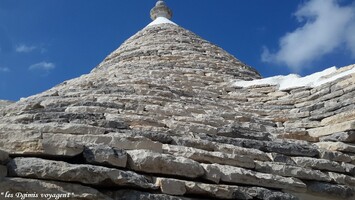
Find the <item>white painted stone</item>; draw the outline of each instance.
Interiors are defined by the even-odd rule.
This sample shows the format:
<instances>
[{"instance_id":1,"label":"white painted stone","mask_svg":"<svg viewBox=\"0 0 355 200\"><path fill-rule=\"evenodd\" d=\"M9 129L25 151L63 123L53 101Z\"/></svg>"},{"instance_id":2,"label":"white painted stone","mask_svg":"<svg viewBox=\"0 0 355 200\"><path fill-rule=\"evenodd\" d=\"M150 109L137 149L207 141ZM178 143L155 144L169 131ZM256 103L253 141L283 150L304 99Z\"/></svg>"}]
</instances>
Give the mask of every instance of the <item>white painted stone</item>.
<instances>
[{"instance_id":1,"label":"white painted stone","mask_svg":"<svg viewBox=\"0 0 355 200\"><path fill-rule=\"evenodd\" d=\"M171 24L177 26L177 24L164 17L159 17L154 20L154 21L147 25L147 27L156 25L165 24Z\"/></svg>"}]
</instances>

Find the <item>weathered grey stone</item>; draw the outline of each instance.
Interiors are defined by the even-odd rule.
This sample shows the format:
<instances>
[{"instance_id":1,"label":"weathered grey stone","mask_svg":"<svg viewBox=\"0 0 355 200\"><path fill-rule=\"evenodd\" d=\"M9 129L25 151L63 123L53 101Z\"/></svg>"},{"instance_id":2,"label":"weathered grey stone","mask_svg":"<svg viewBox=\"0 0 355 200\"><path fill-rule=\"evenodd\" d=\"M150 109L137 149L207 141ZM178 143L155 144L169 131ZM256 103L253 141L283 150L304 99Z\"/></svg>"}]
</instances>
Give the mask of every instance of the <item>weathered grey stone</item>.
<instances>
[{"instance_id":1,"label":"weathered grey stone","mask_svg":"<svg viewBox=\"0 0 355 200\"><path fill-rule=\"evenodd\" d=\"M186 193L187 194L199 196L206 196L211 198L228 199L236 199L245 200L252 199L252 196L247 193L246 190L243 190L244 188L236 186L222 185L216 185L200 183L193 182L189 181L185 181Z\"/></svg>"},{"instance_id":2,"label":"weathered grey stone","mask_svg":"<svg viewBox=\"0 0 355 200\"><path fill-rule=\"evenodd\" d=\"M224 185L220 184L218 185L202 183L197 182L180 180L167 178L158 178L157 183L161 188L163 193L167 194L184 195L203 196L209 198L227 199L231 199L250 200L254 198L267 199L277 199L281 198L296 199L290 195L284 193L272 191L264 188L254 187L245 187L229 185Z\"/></svg>"},{"instance_id":3,"label":"weathered grey stone","mask_svg":"<svg viewBox=\"0 0 355 200\"><path fill-rule=\"evenodd\" d=\"M165 194L172 195L176 195L181 196L185 194L186 192L185 183L182 181L174 179L162 178L157 178L156 181L156 185L160 187L161 191Z\"/></svg>"},{"instance_id":4,"label":"weathered grey stone","mask_svg":"<svg viewBox=\"0 0 355 200\"><path fill-rule=\"evenodd\" d=\"M120 149L145 149L154 151L158 152L162 152L162 145L160 142L156 142L144 137L138 136L134 136L126 135L123 133L111 133L104 135L82 135L58 134L43 134L43 146L45 154L54 155L59 155L72 156L80 154L84 149L84 145L104 144L108 146L113 147Z\"/></svg>"},{"instance_id":5,"label":"weathered grey stone","mask_svg":"<svg viewBox=\"0 0 355 200\"><path fill-rule=\"evenodd\" d=\"M354 176L355 178L355 165L353 164L346 163L342 163L341 166L346 170L344 171Z\"/></svg>"},{"instance_id":6,"label":"weathered grey stone","mask_svg":"<svg viewBox=\"0 0 355 200\"><path fill-rule=\"evenodd\" d=\"M188 122L183 122L169 119L164 121L165 124L163 125L164 127L166 126L170 129L180 134L183 134L187 132L202 133L213 134L217 134L217 128L212 126L198 123Z\"/></svg>"},{"instance_id":7,"label":"weathered grey stone","mask_svg":"<svg viewBox=\"0 0 355 200\"><path fill-rule=\"evenodd\" d=\"M270 156L271 160L271 161L279 163L284 163L290 165L295 165L295 163L291 158L291 157L283 155L284 154L272 153L267 154Z\"/></svg>"},{"instance_id":8,"label":"weathered grey stone","mask_svg":"<svg viewBox=\"0 0 355 200\"><path fill-rule=\"evenodd\" d=\"M0 164L5 164L9 159L9 154L6 152L0 149Z\"/></svg>"},{"instance_id":9,"label":"weathered grey stone","mask_svg":"<svg viewBox=\"0 0 355 200\"><path fill-rule=\"evenodd\" d=\"M353 86L355 81L354 81L355 79L353 74L351 75L347 75L350 77L343 79L345 80L340 80L335 83L332 87L332 91L333 89L334 91L342 89L348 86ZM348 70L350 68L348 67L344 67L340 69L338 70L340 71L344 68L344 70Z\"/></svg>"},{"instance_id":10,"label":"weathered grey stone","mask_svg":"<svg viewBox=\"0 0 355 200\"><path fill-rule=\"evenodd\" d=\"M293 166L284 164L269 162L262 162L256 161L256 166L255 170L261 172L269 174L273 174L282 176L287 177L293 177L298 178L304 180L315 180L329 182L331 181L331 178L326 174L318 170L314 170L301 167Z\"/></svg>"},{"instance_id":11,"label":"weathered grey stone","mask_svg":"<svg viewBox=\"0 0 355 200\"><path fill-rule=\"evenodd\" d=\"M288 94L287 92L277 91L269 93L268 92L268 96L275 97L276 98L280 97L285 96Z\"/></svg>"},{"instance_id":12,"label":"weathered grey stone","mask_svg":"<svg viewBox=\"0 0 355 200\"><path fill-rule=\"evenodd\" d=\"M67 107L65 110L65 112L70 113L103 113L118 114L119 112L119 110L111 108L108 108L96 106L70 106L72 107Z\"/></svg>"},{"instance_id":13,"label":"weathered grey stone","mask_svg":"<svg viewBox=\"0 0 355 200\"><path fill-rule=\"evenodd\" d=\"M292 121L304 118L307 118L311 116L311 113L309 111L305 111L303 112L293 113L287 112L289 113L284 113L280 115L276 115L274 120L282 122L285 122L290 120Z\"/></svg>"},{"instance_id":14,"label":"weathered grey stone","mask_svg":"<svg viewBox=\"0 0 355 200\"><path fill-rule=\"evenodd\" d=\"M331 111L325 112L326 111L319 113L314 113L307 118L310 120L312 120L319 121L327 117L329 117L337 113L333 112L329 112ZM338 108L333 108L336 109ZM320 132L319 130L318 132Z\"/></svg>"},{"instance_id":15,"label":"weathered grey stone","mask_svg":"<svg viewBox=\"0 0 355 200\"><path fill-rule=\"evenodd\" d=\"M330 135L334 133L342 132L351 130L355 130L355 120L351 120L353 121L348 121L342 122L335 124L330 125L323 127L316 128L307 130L310 136L314 137L318 137Z\"/></svg>"},{"instance_id":16,"label":"weathered grey stone","mask_svg":"<svg viewBox=\"0 0 355 200\"><path fill-rule=\"evenodd\" d=\"M207 140L195 139L189 138L173 137L173 141L172 144L180 146L192 147L205 150L208 151L213 151L217 148L215 143Z\"/></svg>"},{"instance_id":17,"label":"weathered grey stone","mask_svg":"<svg viewBox=\"0 0 355 200\"><path fill-rule=\"evenodd\" d=\"M298 121L294 122L288 121L289 122L285 122L284 125L287 130L287 128L291 129L308 128L313 128L318 127L320 126L319 122L315 121Z\"/></svg>"},{"instance_id":18,"label":"weathered grey stone","mask_svg":"<svg viewBox=\"0 0 355 200\"><path fill-rule=\"evenodd\" d=\"M335 124L344 122L345 121L350 121L355 119L355 112L354 110L351 110L337 114L333 116L322 119L321 123L323 126Z\"/></svg>"},{"instance_id":19,"label":"weathered grey stone","mask_svg":"<svg viewBox=\"0 0 355 200\"><path fill-rule=\"evenodd\" d=\"M0 129L0 144L1 148L11 154L33 155L36 154L43 154L42 139L41 133L40 132L28 131L11 131L1 130L1 127Z\"/></svg>"},{"instance_id":20,"label":"weathered grey stone","mask_svg":"<svg viewBox=\"0 0 355 200\"><path fill-rule=\"evenodd\" d=\"M190 147L184 147L173 145L163 145L163 152L177 156L179 156L189 158L198 162L207 163L216 163L235 166L238 166L246 168L254 168L255 166L253 159L252 159L247 156L237 155L218 152L211 152L194 148Z\"/></svg>"},{"instance_id":21,"label":"weathered grey stone","mask_svg":"<svg viewBox=\"0 0 355 200\"><path fill-rule=\"evenodd\" d=\"M328 94L321 97L317 99L318 101L323 102L328 100L337 99L335 98L341 96L345 93L344 92L343 90L340 90L336 91L332 91Z\"/></svg>"},{"instance_id":22,"label":"weathered grey stone","mask_svg":"<svg viewBox=\"0 0 355 200\"><path fill-rule=\"evenodd\" d=\"M303 157L293 157L294 162L300 167L307 168L311 168L315 169L331 171L338 172L346 172L345 168L340 165L340 164L336 162L323 159L319 159Z\"/></svg>"},{"instance_id":23,"label":"weathered grey stone","mask_svg":"<svg viewBox=\"0 0 355 200\"><path fill-rule=\"evenodd\" d=\"M305 88L300 88L300 90L298 91L295 90L291 90L291 95L283 96L285 97L283 97L278 98L282 100L285 99L300 99L305 98L309 96L310 96L311 92Z\"/></svg>"},{"instance_id":24,"label":"weathered grey stone","mask_svg":"<svg viewBox=\"0 0 355 200\"><path fill-rule=\"evenodd\" d=\"M7 167L3 165L0 165L0 182L3 178L4 177L8 176L7 175Z\"/></svg>"},{"instance_id":25,"label":"weathered grey stone","mask_svg":"<svg viewBox=\"0 0 355 200\"><path fill-rule=\"evenodd\" d=\"M165 144L170 144L173 142L173 138L168 134L172 134L171 133L170 131L147 131L137 130L133 130L129 129L131 130L120 130L117 134L122 133L120 134L124 133L124 135L135 137L137 137L138 136L147 138L153 141L156 141Z\"/></svg>"},{"instance_id":26,"label":"weathered grey stone","mask_svg":"<svg viewBox=\"0 0 355 200\"><path fill-rule=\"evenodd\" d=\"M44 123L22 124L0 124L0 130L7 131L5 130L9 130L28 131L35 130L42 133L60 133L64 134L83 135L100 135L105 133L106 129L89 125L82 124L68 123L59 123L51 122L49 123Z\"/></svg>"},{"instance_id":27,"label":"weathered grey stone","mask_svg":"<svg viewBox=\"0 0 355 200\"><path fill-rule=\"evenodd\" d=\"M129 156L128 161L129 167L134 170L149 173L163 174L170 175L175 175L183 177L196 178L202 176L204 173L202 166L197 162L187 158L182 157L178 157L166 154L162 154L143 150L129 150L127 152Z\"/></svg>"},{"instance_id":28,"label":"weathered grey stone","mask_svg":"<svg viewBox=\"0 0 355 200\"><path fill-rule=\"evenodd\" d=\"M70 164L60 161L54 161L35 158L19 158L12 159L8 164L9 176L19 177L61 181L72 182L78 182L91 185L107 187L114 186L126 186L150 189L155 189L154 184L144 176L128 171L123 171L115 169L90 165L80 165Z\"/></svg>"},{"instance_id":29,"label":"weathered grey stone","mask_svg":"<svg viewBox=\"0 0 355 200\"><path fill-rule=\"evenodd\" d=\"M324 84L319 87L314 88L310 90L312 95L312 96L309 97L308 100L312 100L317 99L321 97L330 93L330 89L328 84Z\"/></svg>"},{"instance_id":30,"label":"weathered grey stone","mask_svg":"<svg viewBox=\"0 0 355 200\"><path fill-rule=\"evenodd\" d=\"M218 129L217 135L218 135L235 138L244 138L248 139L265 140L270 140L270 133L266 132L266 128L264 125L256 123L246 122L242 122L244 123L235 123L231 125L223 126L224 127Z\"/></svg>"},{"instance_id":31,"label":"weathered grey stone","mask_svg":"<svg viewBox=\"0 0 355 200\"><path fill-rule=\"evenodd\" d=\"M324 108L325 103L324 102L312 101L307 101L305 102L296 104L295 106L299 109L300 112L304 112L306 111L310 112L316 110Z\"/></svg>"},{"instance_id":32,"label":"weathered grey stone","mask_svg":"<svg viewBox=\"0 0 355 200\"><path fill-rule=\"evenodd\" d=\"M157 152L162 152L162 145L160 142L152 141L150 139L143 137L139 136L133 137L126 137L123 135L119 133L110 133L106 135L112 137L112 140L109 145L116 148L129 150L132 149L144 149Z\"/></svg>"},{"instance_id":33,"label":"weathered grey stone","mask_svg":"<svg viewBox=\"0 0 355 200\"><path fill-rule=\"evenodd\" d=\"M351 144L349 144L341 142L320 142L315 144L321 148L326 149L332 151L339 151L349 153L355 153L355 145Z\"/></svg>"},{"instance_id":34,"label":"weathered grey stone","mask_svg":"<svg viewBox=\"0 0 355 200\"><path fill-rule=\"evenodd\" d=\"M265 153L259 150L250 148L245 148L227 144L214 143L215 145L215 151L219 151L231 154L240 155L246 156L254 160L264 161L268 161L270 160L269 156Z\"/></svg>"},{"instance_id":35,"label":"weathered grey stone","mask_svg":"<svg viewBox=\"0 0 355 200\"><path fill-rule=\"evenodd\" d=\"M307 183L307 188L309 192L315 193L322 196L327 197L327 196L339 198L344 199L349 199L349 200L355 197L355 195L354 190L347 186L341 185L336 185L327 183L317 182Z\"/></svg>"},{"instance_id":36,"label":"weathered grey stone","mask_svg":"<svg viewBox=\"0 0 355 200\"><path fill-rule=\"evenodd\" d=\"M199 200L199 199L174 196L172 196L164 194L159 194L144 192L132 190L117 190L119 191L111 192L106 192L106 194L112 198L114 200Z\"/></svg>"},{"instance_id":37,"label":"weathered grey stone","mask_svg":"<svg viewBox=\"0 0 355 200\"><path fill-rule=\"evenodd\" d=\"M289 193L280 192L258 187L249 187L245 188L245 190L248 194L256 198L256 199L269 200L302 200L300 199Z\"/></svg>"},{"instance_id":38,"label":"weathered grey stone","mask_svg":"<svg viewBox=\"0 0 355 200\"><path fill-rule=\"evenodd\" d=\"M353 84L350 85L343 88L344 93L349 93L354 91L355 89L355 85Z\"/></svg>"},{"instance_id":39,"label":"weathered grey stone","mask_svg":"<svg viewBox=\"0 0 355 200\"><path fill-rule=\"evenodd\" d=\"M355 142L355 131L349 131L347 132L340 132L332 134L327 136L321 137L318 139L321 141L325 141L325 142L329 141L338 142Z\"/></svg>"},{"instance_id":40,"label":"weathered grey stone","mask_svg":"<svg viewBox=\"0 0 355 200\"><path fill-rule=\"evenodd\" d=\"M287 139L300 140L312 142L318 142L319 140L318 138L312 137L310 136L305 128L295 128L291 129L289 128L285 128L282 132L281 134L277 135L277 138L283 139Z\"/></svg>"},{"instance_id":41,"label":"weathered grey stone","mask_svg":"<svg viewBox=\"0 0 355 200\"><path fill-rule=\"evenodd\" d=\"M315 146L311 145L307 143L300 143L284 140L279 140L281 141L267 142L266 143L266 147L265 147L267 151L272 152L278 153L291 156L307 156L311 157L318 156L319 153Z\"/></svg>"},{"instance_id":42,"label":"weathered grey stone","mask_svg":"<svg viewBox=\"0 0 355 200\"><path fill-rule=\"evenodd\" d=\"M92 145L94 146L89 146L85 148L83 154L85 158L88 163L105 165L117 167L126 167L127 163L127 155L126 151L120 149L112 148L108 146L102 145Z\"/></svg>"},{"instance_id":43,"label":"weathered grey stone","mask_svg":"<svg viewBox=\"0 0 355 200\"><path fill-rule=\"evenodd\" d=\"M49 181L33 179L25 178L6 178L0 182L1 192L6 192L7 190L9 194L13 194L15 199L16 193L29 194L38 194L38 198L34 196L35 199L44 200L52 199L85 200L113 200L109 197L92 188L78 184L53 181ZM4 195L0 195L0 199L4 199Z\"/></svg>"},{"instance_id":44,"label":"weathered grey stone","mask_svg":"<svg viewBox=\"0 0 355 200\"><path fill-rule=\"evenodd\" d=\"M332 161L341 162L351 162L352 160L351 156L348 155L337 151L320 150L320 158Z\"/></svg>"},{"instance_id":45,"label":"weathered grey stone","mask_svg":"<svg viewBox=\"0 0 355 200\"><path fill-rule=\"evenodd\" d=\"M355 188L355 178L347 175L341 174L330 172L328 173L331 178L336 182L343 185L347 185L351 187Z\"/></svg>"},{"instance_id":46,"label":"weathered grey stone","mask_svg":"<svg viewBox=\"0 0 355 200\"><path fill-rule=\"evenodd\" d=\"M257 149L262 151L278 153L293 156L307 156L311 157L318 156L319 153L316 146L306 142L297 142L290 140L283 140L263 141L247 139L237 138L231 138L220 136L219 137L215 136L207 136L199 135L201 139L205 139L211 141L219 143L225 143L241 147L253 149Z\"/></svg>"},{"instance_id":47,"label":"weathered grey stone","mask_svg":"<svg viewBox=\"0 0 355 200\"><path fill-rule=\"evenodd\" d=\"M44 133L42 137L43 137L42 143L43 151L44 154L52 155L65 156L76 156L82 153L84 149L84 145L81 143L76 142L73 138L77 137L72 135L66 134L68 135L58 134L54 134Z\"/></svg>"},{"instance_id":48,"label":"weathered grey stone","mask_svg":"<svg viewBox=\"0 0 355 200\"><path fill-rule=\"evenodd\" d=\"M301 181L295 178L287 178L277 175L262 173L257 172L241 168L223 165L216 164L212 164L213 168L211 169L219 170L219 175L221 181L229 183L234 183L254 185L282 189L287 189L297 191L305 191L306 185ZM213 175L206 175L206 177L217 177L214 173ZM206 165L203 167L206 168ZM205 172L208 173L209 171Z\"/></svg>"}]
</instances>

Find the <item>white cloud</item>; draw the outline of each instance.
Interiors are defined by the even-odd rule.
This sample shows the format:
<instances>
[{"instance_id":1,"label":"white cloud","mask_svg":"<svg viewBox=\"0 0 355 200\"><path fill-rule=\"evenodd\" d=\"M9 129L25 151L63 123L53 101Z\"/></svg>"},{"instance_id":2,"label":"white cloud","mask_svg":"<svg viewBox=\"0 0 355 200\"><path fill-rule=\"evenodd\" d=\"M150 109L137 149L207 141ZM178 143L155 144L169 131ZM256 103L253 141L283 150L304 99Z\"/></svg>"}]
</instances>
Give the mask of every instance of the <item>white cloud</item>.
<instances>
[{"instance_id":1,"label":"white cloud","mask_svg":"<svg viewBox=\"0 0 355 200\"><path fill-rule=\"evenodd\" d=\"M0 67L0 72L9 72L11 70L9 68L5 67Z\"/></svg>"},{"instance_id":2,"label":"white cloud","mask_svg":"<svg viewBox=\"0 0 355 200\"><path fill-rule=\"evenodd\" d=\"M54 69L55 68L55 64L54 63L42 61L42 62L34 64L29 67L29 70L40 70L49 71Z\"/></svg>"},{"instance_id":3,"label":"white cloud","mask_svg":"<svg viewBox=\"0 0 355 200\"><path fill-rule=\"evenodd\" d=\"M28 46L24 44L20 44L22 45L18 45L15 50L17 51L15 52L22 53L28 53L33 51L37 49L37 47L35 46Z\"/></svg>"},{"instance_id":4,"label":"white cloud","mask_svg":"<svg viewBox=\"0 0 355 200\"><path fill-rule=\"evenodd\" d=\"M311 0L300 6L295 15L298 21L303 24L303 25L292 32L287 34L280 39L279 44L279 50L276 52L272 52L264 46L262 56L261 54L262 61L278 64L284 64L294 71L298 72L322 57L333 52L340 47L347 47L355 58L355 8L353 5L349 6L341 6L338 4L338 0Z\"/></svg>"}]
</instances>

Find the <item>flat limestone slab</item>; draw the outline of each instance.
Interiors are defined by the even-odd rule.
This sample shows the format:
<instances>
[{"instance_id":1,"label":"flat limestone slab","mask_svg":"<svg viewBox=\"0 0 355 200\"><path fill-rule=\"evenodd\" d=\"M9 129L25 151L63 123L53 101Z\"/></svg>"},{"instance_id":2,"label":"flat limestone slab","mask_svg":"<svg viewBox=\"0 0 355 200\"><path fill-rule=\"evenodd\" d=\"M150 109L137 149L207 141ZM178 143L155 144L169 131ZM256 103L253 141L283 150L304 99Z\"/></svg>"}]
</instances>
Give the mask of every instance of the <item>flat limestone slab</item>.
<instances>
[{"instance_id":1,"label":"flat limestone slab","mask_svg":"<svg viewBox=\"0 0 355 200\"><path fill-rule=\"evenodd\" d=\"M349 144L341 142L319 142L315 144L321 148L326 149L327 149L331 151L337 151L349 153L355 153L355 145L351 144Z\"/></svg>"},{"instance_id":2,"label":"flat limestone slab","mask_svg":"<svg viewBox=\"0 0 355 200\"><path fill-rule=\"evenodd\" d=\"M351 120L353 121L348 121L336 124L318 128L310 129L307 130L310 136L313 137L319 137L329 135L334 133L347 131L355 129L355 120Z\"/></svg>"},{"instance_id":3,"label":"flat limestone slab","mask_svg":"<svg viewBox=\"0 0 355 200\"><path fill-rule=\"evenodd\" d=\"M144 189L156 189L156 186L145 176L129 171L124 171L116 169L98 166L82 164L70 164L65 162L59 161L46 160L37 158L23 158L19 157L10 161L7 166L8 166L9 176L13 177L34 178L40 179L79 183L96 186L109 187L117 186L126 187L136 187Z\"/></svg>"},{"instance_id":4,"label":"flat limestone slab","mask_svg":"<svg viewBox=\"0 0 355 200\"><path fill-rule=\"evenodd\" d=\"M266 173L283 176L286 177L293 177L305 180L316 180L320 181L329 182L331 181L331 178L326 174L318 170L312 170L312 169L295 166L276 163L270 162L262 162L256 161L256 170L260 172Z\"/></svg>"},{"instance_id":5,"label":"flat limestone slab","mask_svg":"<svg viewBox=\"0 0 355 200\"><path fill-rule=\"evenodd\" d=\"M296 198L291 195L284 193L270 190L265 188L259 187L246 187L240 186L226 185L218 184L220 185L202 183L198 182L180 180L176 179L166 178L156 178L156 184L160 186L161 190L164 194L173 195L185 195L202 196L211 198L216 199L230 199L249 200L254 198L263 197L263 199L281 199L296 200Z\"/></svg>"},{"instance_id":6,"label":"flat limestone slab","mask_svg":"<svg viewBox=\"0 0 355 200\"><path fill-rule=\"evenodd\" d=\"M105 145L92 145L94 146L89 146L85 148L83 154L87 162L92 164L96 164L103 165L111 167L111 166L118 167L126 167L127 161L127 154L125 150L113 148L110 147Z\"/></svg>"},{"instance_id":7,"label":"flat limestone slab","mask_svg":"<svg viewBox=\"0 0 355 200\"><path fill-rule=\"evenodd\" d=\"M181 176L181 177L196 178L204 175L204 170L202 166L197 162L191 159L186 158L167 154L162 154L154 152L143 150L131 150L127 151L128 155L129 155L128 160L128 165L132 170L137 171L148 173L152 173L161 174Z\"/></svg>"},{"instance_id":8,"label":"flat limestone slab","mask_svg":"<svg viewBox=\"0 0 355 200\"><path fill-rule=\"evenodd\" d=\"M237 167L216 164L208 165L210 164L205 164L201 166L203 166L206 172L205 178L209 180L214 180L216 183L218 179L222 182L237 184L246 184L272 188L292 190L293 191L299 191L304 192L306 189L306 184L300 180L296 178L290 177L282 177L282 176L258 172Z\"/></svg>"},{"instance_id":9,"label":"flat limestone slab","mask_svg":"<svg viewBox=\"0 0 355 200\"><path fill-rule=\"evenodd\" d=\"M340 113L333 116L331 116L322 120L321 123L323 125L329 125L337 123L340 123L346 120L347 121L354 120L355 118L355 110L351 110L349 111Z\"/></svg>"},{"instance_id":10,"label":"flat limestone slab","mask_svg":"<svg viewBox=\"0 0 355 200\"><path fill-rule=\"evenodd\" d=\"M169 145L165 144L164 143L163 148L164 153L170 154L176 156L186 157L201 163L215 163L234 166L242 167L247 168L251 168L251 169L255 167L254 161L249 157L241 155L230 154L219 152L212 152L199 149L190 147L183 147L175 145Z\"/></svg>"}]
</instances>

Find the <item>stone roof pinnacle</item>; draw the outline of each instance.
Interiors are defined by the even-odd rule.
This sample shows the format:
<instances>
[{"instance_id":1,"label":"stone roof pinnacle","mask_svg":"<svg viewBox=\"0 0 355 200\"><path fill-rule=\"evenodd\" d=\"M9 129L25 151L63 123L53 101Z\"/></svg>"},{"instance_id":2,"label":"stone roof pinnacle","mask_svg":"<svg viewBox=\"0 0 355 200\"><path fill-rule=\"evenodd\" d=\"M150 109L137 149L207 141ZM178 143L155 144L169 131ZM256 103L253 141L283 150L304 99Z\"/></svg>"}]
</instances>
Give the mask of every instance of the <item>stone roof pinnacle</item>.
<instances>
[{"instance_id":1,"label":"stone roof pinnacle","mask_svg":"<svg viewBox=\"0 0 355 200\"><path fill-rule=\"evenodd\" d=\"M150 14L151 19L154 20L159 17L163 17L169 19L169 20L171 19L173 14L172 11L166 4L163 0L158 0L154 8L151 9Z\"/></svg>"}]
</instances>

